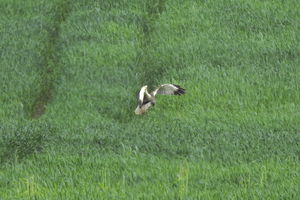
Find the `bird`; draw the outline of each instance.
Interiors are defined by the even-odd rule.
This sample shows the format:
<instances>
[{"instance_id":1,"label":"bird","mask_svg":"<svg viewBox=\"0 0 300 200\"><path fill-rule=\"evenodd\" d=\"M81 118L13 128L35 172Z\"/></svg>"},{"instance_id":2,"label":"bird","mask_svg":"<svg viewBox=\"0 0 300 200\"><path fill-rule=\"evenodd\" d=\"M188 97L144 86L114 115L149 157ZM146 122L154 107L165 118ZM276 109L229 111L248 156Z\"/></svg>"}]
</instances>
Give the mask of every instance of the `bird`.
<instances>
[{"instance_id":1,"label":"bird","mask_svg":"<svg viewBox=\"0 0 300 200\"><path fill-rule=\"evenodd\" d=\"M162 84L153 91L150 94L147 89L149 87L146 85L144 85L140 90L138 94L138 105L134 112L135 112L136 115L140 115L145 113L150 107L155 105L156 103L156 96L157 94L166 95L181 95L185 94L185 89L178 85L172 84Z\"/></svg>"}]
</instances>

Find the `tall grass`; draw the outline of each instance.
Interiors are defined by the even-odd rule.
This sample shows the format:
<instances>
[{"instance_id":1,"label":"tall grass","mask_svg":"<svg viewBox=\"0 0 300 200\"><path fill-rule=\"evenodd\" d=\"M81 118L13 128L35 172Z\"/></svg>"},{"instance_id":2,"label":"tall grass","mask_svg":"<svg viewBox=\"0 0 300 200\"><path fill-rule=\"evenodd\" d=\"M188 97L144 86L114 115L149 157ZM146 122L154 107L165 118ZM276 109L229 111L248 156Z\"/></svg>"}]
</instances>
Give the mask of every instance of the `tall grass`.
<instances>
[{"instance_id":1,"label":"tall grass","mask_svg":"<svg viewBox=\"0 0 300 200\"><path fill-rule=\"evenodd\" d=\"M170 1L160 0L138 1L90 1L82 2L60 1L38 1L32 0L23 2L3 0L0 4L1 49L0 98L0 142L1 146L0 199L73 199L77 198L94 199L200 199L295 199L299 194L299 174L300 116L299 59L299 29L300 8L297 1L246 1L242 0L222 1ZM135 116L133 112L136 105L136 93L143 84L151 88L169 82L181 85L188 92L183 96L159 96L155 107L143 116Z\"/></svg>"}]
</instances>

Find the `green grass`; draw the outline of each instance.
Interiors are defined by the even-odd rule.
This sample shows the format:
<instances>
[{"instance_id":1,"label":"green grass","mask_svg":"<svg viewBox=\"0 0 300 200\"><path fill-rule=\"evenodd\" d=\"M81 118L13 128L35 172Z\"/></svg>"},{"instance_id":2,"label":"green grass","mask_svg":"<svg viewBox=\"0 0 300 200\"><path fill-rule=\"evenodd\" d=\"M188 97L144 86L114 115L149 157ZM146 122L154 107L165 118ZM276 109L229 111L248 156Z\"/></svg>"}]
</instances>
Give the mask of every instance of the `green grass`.
<instances>
[{"instance_id":1,"label":"green grass","mask_svg":"<svg viewBox=\"0 0 300 200\"><path fill-rule=\"evenodd\" d=\"M91 199L103 198L108 199L151 199L155 198L162 199L242 199L275 199L296 198L299 194L298 181L299 167L292 161L287 161L280 164L271 160L267 160L260 163L251 163L227 166L223 166L217 163L188 161L184 159L169 159L127 150L119 154L101 155L91 152L87 154L65 155L47 155L35 157L36 161L27 161L5 172L10 175L10 178L5 178L1 181L15 190L0 189L3 195L8 196L12 196L16 199L28 198L45 199L77 199L80 197ZM42 168L38 166L46 166Z\"/></svg>"},{"instance_id":2,"label":"green grass","mask_svg":"<svg viewBox=\"0 0 300 200\"><path fill-rule=\"evenodd\" d=\"M300 18L300 4L296 1L247 1L243 0L217 1L168 1L164 0L130 1L43 1L31 0L22 2L2 0L0 4L0 93L0 199L296 199L299 195L300 181L300 102L300 44L300 28L298 22ZM135 95L141 86L147 84L151 88L167 82L178 84L187 89L187 94L179 97L163 96L158 97L156 106L143 116L135 116L133 112L137 103Z\"/></svg>"}]
</instances>

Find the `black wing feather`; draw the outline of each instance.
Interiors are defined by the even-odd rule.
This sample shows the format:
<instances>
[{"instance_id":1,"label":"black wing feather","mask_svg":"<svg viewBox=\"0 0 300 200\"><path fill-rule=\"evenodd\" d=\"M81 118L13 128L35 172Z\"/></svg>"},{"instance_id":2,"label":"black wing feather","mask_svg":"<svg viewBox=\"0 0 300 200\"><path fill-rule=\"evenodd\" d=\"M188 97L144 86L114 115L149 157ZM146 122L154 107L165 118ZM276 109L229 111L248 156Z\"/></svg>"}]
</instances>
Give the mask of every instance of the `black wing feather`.
<instances>
[{"instance_id":1,"label":"black wing feather","mask_svg":"<svg viewBox=\"0 0 300 200\"><path fill-rule=\"evenodd\" d=\"M185 94L185 89L178 85L174 84L171 85L175 86L177 89L178 87L178 89L174 91L175 96L176 95L180 95Z\"/></svg>"}]
</instances>

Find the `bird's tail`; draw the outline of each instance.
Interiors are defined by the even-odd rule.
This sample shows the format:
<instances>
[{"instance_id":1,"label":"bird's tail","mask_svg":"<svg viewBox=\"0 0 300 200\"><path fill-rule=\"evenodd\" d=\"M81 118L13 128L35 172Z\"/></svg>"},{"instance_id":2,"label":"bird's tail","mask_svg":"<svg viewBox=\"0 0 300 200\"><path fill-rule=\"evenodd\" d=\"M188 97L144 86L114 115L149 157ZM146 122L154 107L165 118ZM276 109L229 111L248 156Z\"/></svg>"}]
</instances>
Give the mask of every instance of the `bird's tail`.
<instances>
[{"instance_id":1,"label":"bird's tail","mask_svg":"<svg viewBox=\"0 0 300 200\"><path fill-rule=\"evenodd\" d=\"M137 107L134 112L135 112L136 115L142 114L143 113L142 109L138 106Z\"/></svg>"}]
</instances>

